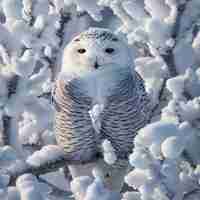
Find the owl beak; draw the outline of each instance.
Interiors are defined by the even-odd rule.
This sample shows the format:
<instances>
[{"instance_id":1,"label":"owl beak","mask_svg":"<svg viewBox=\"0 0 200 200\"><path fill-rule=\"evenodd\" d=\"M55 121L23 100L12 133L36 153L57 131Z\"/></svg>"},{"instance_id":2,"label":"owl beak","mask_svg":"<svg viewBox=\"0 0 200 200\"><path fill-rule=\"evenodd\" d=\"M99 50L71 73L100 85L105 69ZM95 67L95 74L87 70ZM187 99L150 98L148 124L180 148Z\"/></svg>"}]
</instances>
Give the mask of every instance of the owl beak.
<instances>
[{"instance_id":1,"label":"owl beak","mask_svg":"<svg viewBox=\"0 0 200 200\"><path fill-rule=\"evenodd\" d=\"M97 61L96 61L94 65L94 68L97 69L99 68L99 65Z\"/></svg>"}]
</instances>

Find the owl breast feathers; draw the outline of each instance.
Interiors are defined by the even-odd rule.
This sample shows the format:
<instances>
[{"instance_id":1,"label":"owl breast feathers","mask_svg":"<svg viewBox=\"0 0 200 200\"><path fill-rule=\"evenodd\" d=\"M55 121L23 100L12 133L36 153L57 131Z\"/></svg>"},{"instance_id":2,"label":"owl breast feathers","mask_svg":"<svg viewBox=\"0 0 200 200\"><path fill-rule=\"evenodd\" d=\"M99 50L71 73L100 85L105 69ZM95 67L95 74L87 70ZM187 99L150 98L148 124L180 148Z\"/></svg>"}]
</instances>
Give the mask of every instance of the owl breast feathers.
<instances>
[{"instance_id":1,"label":"owl breast feathers","mask_svg":"<svg viewBox=\"0 0 200 200\"><path fill-rule=\"evenodd\" d=\"M85 82L82 80L77 78L67 81L61 76L57 79L54 90L53 99L55 106L55 132L58 144L62 146L67 156L71 159L77 161L90 161L100 151L99 147L101 144L102 140L107 139L111 142L116 152L117 157L121 159L127 159L128 155L132 152L134 138L138 130L147 124L151 111L151 105L150 100L145 90L141 77L135 72L133 73L124 73L124 74L109 91L106 95L103 110L100 115L101 127L98 133L95 131L89 112L92 108L94 104L94 100L85 89ZM106 84L105 87L109 87Z\"/></svg>"}]
</instances>

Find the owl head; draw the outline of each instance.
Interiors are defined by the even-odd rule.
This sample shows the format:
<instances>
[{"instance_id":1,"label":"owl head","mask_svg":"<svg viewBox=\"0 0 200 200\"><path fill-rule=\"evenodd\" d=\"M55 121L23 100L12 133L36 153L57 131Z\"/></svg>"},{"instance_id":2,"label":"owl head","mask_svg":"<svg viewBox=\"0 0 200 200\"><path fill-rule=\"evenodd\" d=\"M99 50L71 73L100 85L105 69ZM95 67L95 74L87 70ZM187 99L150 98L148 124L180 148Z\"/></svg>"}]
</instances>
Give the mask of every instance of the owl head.
<instances>
[{"instance_id":1,"label":"owl head","mask_svg":"<svg viewBox=\"0 0 200 200\"><path fill-rule=\"evenodd\" d=\"M88 30L75 37L66 47L64 51L63 58L62 67L61 72L73 73L78 75L87 73L88 72L92 72L104 69L110 66L114 67L116 66L127 67L133 64L133 57L131 52L127 44L117 36L107 29L99 28L89 28Z\"/></svg>"}]
</instances>

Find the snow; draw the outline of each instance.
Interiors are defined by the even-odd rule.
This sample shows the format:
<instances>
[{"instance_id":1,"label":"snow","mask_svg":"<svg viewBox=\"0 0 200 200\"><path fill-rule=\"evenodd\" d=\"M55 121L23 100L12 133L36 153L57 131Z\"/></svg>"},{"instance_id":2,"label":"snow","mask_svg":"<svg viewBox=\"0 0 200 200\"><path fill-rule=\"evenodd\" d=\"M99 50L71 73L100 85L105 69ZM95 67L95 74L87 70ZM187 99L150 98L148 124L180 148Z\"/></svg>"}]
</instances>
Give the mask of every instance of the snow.
<instances>
[{"instance_id":1,"label":"snow","mask_svg":"<svg viewBox=\"0 0 200 200\"><path fill-rule=\"evenodd\" d=\"M65 2L67 5L74 4L77 6L77 10L80 11L87 11L89 15L95 19L95 20L99 21L103 20L102 19L101 11L103 9L99 6L97 4L98 1L96 0L90 0L86 1L78 0L73 1L71 0L65 0Z\"/></svg>"},{"instance_id":2,"label":"snow","mask_svg":"<svg viewBox=\"0 0 200 200\"><path fill-rule=\"evenodd\" d=\"M4 146L0 148L0 162L1 168L2 170L6 169L10 166L11 166L13 162L15 162L18 158L17 152L11 147L9 146ZM4 174L1 174L3 179L7 177L7 175L4 176Z\"/></svg>"},{"instance_id":3,"label":"snow","mask_svg":"<svg viewBox=\"0 0 200 200\"><path fill-rule=\"evenodd\" d=\"M194 49L192 48L191 44L189 44L183 41L184 42L178 43L180 44L176 46L174 50L175 59L175 63L177 67L178 72L180 73L184 73L187 68L195 66L196 58L194 53Z\"/></svg>"},{"instance_id":4,"label":"snow","mask_svg":"<svg viewBox=\"0 0 200 200\"><path fill-rule=\"evenodd\" d=\"M39 32L43 30L45 26L45 17L43 15L39 15L36 19L34 24L34 28L37 29L35 30Z\"/></svg>"},{"instance_id":5,"label":"snow","mask_svg":"<svg viewBox=\"0 0 200 200\"><path fill-rule=\"evenodd\" d=\"M167 85L167 87L169 90L174 96L173 95L174 99L176 99L182 98L182 95L184 91L185 79L185 77L184 76L180 76L178 77L172 78L168 80Z\"/></svg>"},{"instance_id":6,"label":"snow","mask_svg":"<svg viewBox=\"0 0 200 200\"><path fill-rule=\"evenodd\" d=\"M36 151L35 153L28 157L27 162L29 164L33 166L39 166L43 164L44 163L48 163L48 161L51 161L59 158L63 156L63 150L56 145L47 145L43 147L40 151Z\"/></svg>"},{"instance_id":7,"label":"snow","mask_svg":"<svg viewBox=\"0 0 200 200\"><path fill-rule=\"evenodd\" d=\"M147 18L147 14L144 9L144 3L141 1L129 1L131 0L122 2L122 5L123 7L129 15L138 20L140 20L142 18Z\"/></svg>"},{"instance_id":8,"label":"snow","mask_svg":"<svg viewBox=\"0 0 200 200\"><path fill-rule=\"evenodd\" d=\"M156 47L160 47L158 46L164 47L166 43L166 41L170 38L170 34L171 28L168 24L164 24L162 21L154 19L149 19L145 25L145 29L148 35L151 35L151 38L150 42Z\"/></svg>"},{"instance_id":9,"label":"snow","mask_svg":"<svg viewBox=\"0 0 200 200\"><path fill-rule=\"evenodd\" d=\"M147 11L151 13L152 18L154 18L162 20L168 16L170 11L169 7L168 6L164 1L160 0L156 1L158 0L145 0L145 7Z\"/></svg>"},{"instance_id":10,"label":"snow","mask_svg":"<svg viewBox=\"0 0 200 200\"><path fill-rule=\"evenodd\" d=\"M93 125L94 128L97 133L99 133L101 128L101 123L100 114L102 113L104 106L105 105L100 104L102 105L97 104L93 106L93 107L89 112Z\"/></svg>"},{"instance_id":11,"label":"snow","mask_svg":"<svg viewBox=\"0 0 200 200\"><path fill-rule=\"evenodd\" d=\"M161 148L164 156L167 158L175 159L178 158L183 151L184 149L186 144L182 141L181 140L179 137L173 136L171 137L169 137L162 143Z\"/></svg>"},{"instance_id":12,"label":"snow","mask_svg":"<svg viewBox=\"0 0 200 200\"><path fill-rule=\"evenodd\" d=\"M62 8L63 10L64 5L65 7L64 0L54 0L54 4L56 7L56 11L59 13Z\"/></svg>"},{"instance_id":13,"label":"snow","mask_svg":"<svg viewBox=\"0 0 200 200\"><path fill-rule=\"evenodd\" d=\"M147 181L147 173L145 173L145 171L138 169L136 169L132 171L127 175L126 174L125 181L129 186L134 188L138 188L142 185Z\"/></svg>"},{"instance_id":14,"label":"snow","mask_svg":"<svg viewBox=\"0 0 200 200\"><path fill-rule=\"evenodd\" d=\"M119 194L118 194L114 192L112 192L105 188L101 180L97 178L96 178L91 185L89 185L88 189L87 187L87 192L85 198L85 200L91 200L95 199L100 200L102 199L107 200L118 200L120 199Z\"/></svg>"},{"instance_id":15,"label":"snow","mask_svg":"<svg viewBox=\"0 0 200 200\"><path fill-rule=\"evenodd\" d=\"M20 13L22 6L22 1L20 0L6 0L8 1L3 1L2 5L3 9L4 12L7 18L11 18L20 19L21 17L21 11Z\"/></svg>"},{"instance_id":16,"label":"snow","mask_svg":"<svg viewBox=\"0 0 200 200\"><path fill-rule=\"evenodd\" d=\"M200 101L200 33L199 28L200 0L100 0L1 0L0 4L0 17L5 18L0 25L0 156L0 200L40 200L69 199L69 189L78 200L114 200L118 199L127 200L189 200L200 199L199 191L200 187L200 135L199 131ZM92 26L96 26L109 28L129 43L134 55L135 68L144 80L146 89L152 99L152 104L157 107L152 121L145 127L139 130L133 142L135 147L129 157L130 168L124 177L124 182L137 191L123 191L121 195L117 192L109 190L104 181L104 174L96 166L91 176L78 176L71 181L66 179L62 169L40 176L50 184L42 183L40 179L33 174L24 174L18 177L15 186L10 186L10 176L7 171L17 172L25 169L28 163L36 168L63 155L63 150L57 147L53 129L54 111L49 95L59 71L64 47L75 35ZM87 87L96 88L91 95L96 97L94 104L88 111L96 133L100 133L101 123L101 115L105 106L105 99L106 93L99 87L95 76ZM100 148L106 164L111 167L119 162L111 143L108 139L101 141ZM11 95L8 87L14 74L20 78L14 85L17 89ZM104 83L108 85L111 81L106 70L102 73ZM5 143L3 135L4 131L9 137L9 143ZM162 87L165 82L164 93L160 96ZM96 165L86 165L89 169ZM170 58L165 61L164 56ZM67 74L69 82L71 77ZM6 118L12 119L6 122ZM175 74L171 73L174 68ZM117 69L115 75L119 74ZM59 191L64 191L64 195Z\"/></svg>"},{"instance_id":17,"label":"snow","mask_svg":"<svg viewBox=\"0 0 200 200\"><path fill-rule=\"evenodd\" d=\"M26 50L21 58L15 61L14 60L13 66L14 64L16 74L17 74L23 77L27 77L30 76L33 71L34 68L36 63L34 56L33 51L29 50Z\"/></svg>"},{"instance_id":18,"label":"snow","mask_svg":"<svg viewBox=\"0 0 200 200\"><path fill-rule=\"evenodd\" d=\"M104 199L105 200L119 200L120 198L120 197L119 193L110 191L106 188L101 178L97 176L95 179L91 179L93 178L86 176L82 176L77 178L76 178L72 181L71 186L72 190L75 195L76 199L83 200L81 199L87 200L91 200L95 199L100 200Z\"/></svg>"},{"instance_id":19,"label":"snow","mask_svg":"<svg viewBox=\"0 0 200 200\"><path fill-rule=\"evenodd\" d=\"M19 177L16 182L16 186L20 193L20 196L21 200L32 200L39 199L37 200L42 200L46 199L42 196L36 177L30 174L26 174Z\"/></svg>"},{"instance_id":20,"label":"snow","mask_svg":"<svg viewBox=\"0 0 200 200\"><path fill-rule=\"evenodd\" d=\"M166 65L163 61L163 59L159 56L155 56L157 57L140 57L135 59L136 70L142 77L145 81L145 84L147 92L149 93L152 98L153 102L153 104L156 104L159 100L158 101L159 95L159 88L160 88L162 84L164 79L168 77L168 69Z\"/></svg>"},{"instance_id":21,"label":"snow","mask_svg":"<svg viewBox=\"0 0 200 200\"><path fill-rule=\"evenodd\" d=\"M54 185L63 191L69 191L70 189L70 185L69 180L68 180L65 178L63 170L60 169L59 171L48 173L41 176L44 179L48 182Z\"/></svg>"},{"instance_id":22,"label":"snow","mask_svg":"<svg viewBox=\"0 0 200 200\"><path fill-rule=\"evenodd\" d=\"M104 157L104 161L110 165L114 164L115 163L117 159L114 148L112 146L111 142L108 140L104 140L102 144L103 153Z\"/></svg>"},{"instance_id":23,"label":"snow","mask_svg":"<svg viewBox=\"0 0 200 200\"><path fill-rule=\"evenodd\" d=\"M153 123L140 130L140 134L135 139L135 143L136 145L142 143L142 145L148 146L154 142L161 143L168 137L175 135L178 130L177 131L177 127L175 124L164 122L156 122L154 123Z\"/></svg>"},{"instance_id":24,"label":"snow","mask_svg":"<svg viewBox=\"0 0 200 200\"><path fill-rule=\"evenodd\" d=\"M122 200L140 200L140 196L139 192L128 192L124 193Z\"/></svg>"},{"instance_id":25,"label":"snow","mask_svg":"<svg viewBox=\"0 0 200 200\"><path fill-rule=\"evenodd\" d=\"M92 178L87 176L80 176L82 177L75 178L71 183L71 188L76 198L80 198L85 196L86 194L87 189L90 184L92 184Z\"/></svg>"},{"instance_id":26,"label":"snow","mask_svg":"<svg viewBox=\"0 0 200 200\"><path fill-rule=\"evenodd\" d=\"M1 188L7 186L10 180L10 177L7 175L0 175L0 186Z\"/></svg>"}]
</instances>

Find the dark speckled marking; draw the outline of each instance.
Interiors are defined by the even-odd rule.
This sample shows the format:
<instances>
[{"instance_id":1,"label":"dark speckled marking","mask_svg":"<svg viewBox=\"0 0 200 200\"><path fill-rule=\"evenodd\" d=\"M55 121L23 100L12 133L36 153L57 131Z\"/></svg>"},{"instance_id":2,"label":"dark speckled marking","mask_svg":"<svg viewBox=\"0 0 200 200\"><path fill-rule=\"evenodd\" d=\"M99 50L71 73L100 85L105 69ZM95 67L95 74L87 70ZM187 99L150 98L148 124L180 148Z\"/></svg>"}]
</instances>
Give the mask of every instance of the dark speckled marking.
<instances>
[{"instance_id":1,"label":"dark speckled marking","mask_svg":"<svg viewBox=\"0 0 200 200\"><path fill-rule=\"evenodd\" d=\"M76 37L74 41L79 41L81 40L94 38L98 40L105 41L103 40L118 41L118 38L110 31L106 29L96 28L90 28L89 30L82 33L78 36Z\"/></svg>"}]
</instances>

